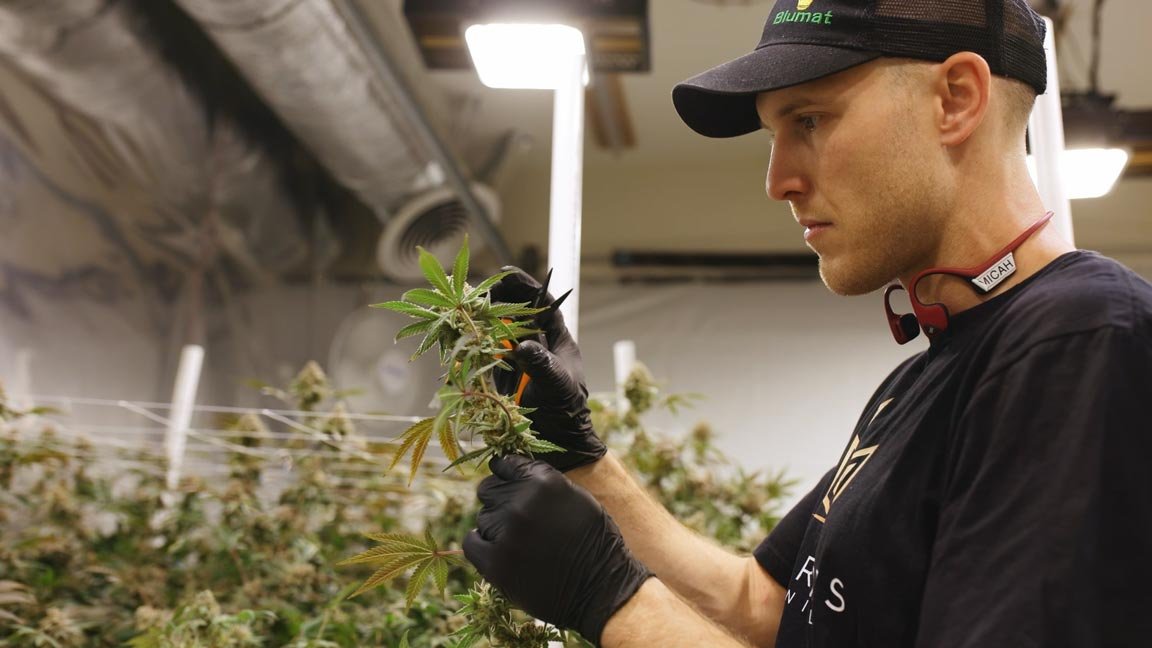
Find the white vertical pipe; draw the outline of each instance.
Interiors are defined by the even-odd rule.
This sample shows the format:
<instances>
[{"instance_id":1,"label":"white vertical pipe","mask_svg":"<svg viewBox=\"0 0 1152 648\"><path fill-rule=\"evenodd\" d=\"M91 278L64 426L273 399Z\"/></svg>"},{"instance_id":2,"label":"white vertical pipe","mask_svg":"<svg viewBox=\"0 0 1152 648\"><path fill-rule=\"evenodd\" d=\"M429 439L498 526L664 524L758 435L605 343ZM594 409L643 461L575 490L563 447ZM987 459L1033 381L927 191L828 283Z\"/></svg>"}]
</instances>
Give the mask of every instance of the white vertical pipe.
<instances>
[{"instance_id":1,"label":"white vertical pipe","mask_svg":"<svg viewBox=\"0 0 1152 648\"><path fill-rule=\"evenodd\" d=\"M613 346L617 408L620 414L627 412L630 405L624 393L625 384L636 363L636 347L634 342L630 340L619 340Z\"/></svg>"},{"instance_id":2,"label":"white vertical pipe","mask_svg":"<svg viewBox=\"0 0 1152 648\"><path fill-rule=\"evenodd\" d=\"M581 53L571 58L555 91L554 104L548 265L552 270L551 292L557 296L570 288L574 291L560 308L568 329L575 340L578 335L579 289L582 209L582 176L584 121L584 85L585 55Z\"/></svg>"},{"instance_id":3,"label":"white vertical pipe","mask_svg":"<svg viewBox=\"0 0 1152 648\"><path fill-rule=\"evenodd\" d=\"M34 393L34 389L32 383L31 366L33 354L33 349L26 347L20 347L15 354L15 365L13 375L13 381L10 386L12 390L10 397L12 406L17 409L24 409L34 406L28 395Z\"/></svg>"},{"instance_id":4,"label":"white vertical pipe","mask_svg":"<svg viewBox=\"0 0 1152 648\"><path fill-rule=\"evenodd\" d=\"M1038 189L1045 206L1054 213L1052 224L1074 245L1074 234L1069 196L1061 174L1061 158L1065 149L1065 143L1060 88L1054 37L1054 26L1050 19L1044 18L1047 29L1044 47L1047 61L1047 89L1045 94L1039 96L1029 123L1029 141L1037 167Z\"/></svg>"},{"instance_id":5,"label":"white vertical pipe","mask_svg":"<svg viewBox=\"0 0 1152 648\"><path fill-rule=\"evenodd\" d=\"M559 79L554 96L548 264L552 272L550 291L557 296L571 288L572 292L560 309L573 340L578 340L579 284L582 217L582 188L585 54L571 56L564 69L559 71ZM549 642L550 648L561 648L563 644L559 642Z\"/></svg>"},{"instance_id":6,"label":"white vertical pipe","mask_svg":"<svg viewBox=\"0 0 1152 648\"><path fill-rule=\"evenodd\" d=\"M173 489L177 486L180 478L188 429L191 418L202 367L204 352L203 347L196 345L186 345L182 350L172 400L172 405L165 440L165 447L168 463L166 482L168 488Z\"/></svg>"}]
</instances>

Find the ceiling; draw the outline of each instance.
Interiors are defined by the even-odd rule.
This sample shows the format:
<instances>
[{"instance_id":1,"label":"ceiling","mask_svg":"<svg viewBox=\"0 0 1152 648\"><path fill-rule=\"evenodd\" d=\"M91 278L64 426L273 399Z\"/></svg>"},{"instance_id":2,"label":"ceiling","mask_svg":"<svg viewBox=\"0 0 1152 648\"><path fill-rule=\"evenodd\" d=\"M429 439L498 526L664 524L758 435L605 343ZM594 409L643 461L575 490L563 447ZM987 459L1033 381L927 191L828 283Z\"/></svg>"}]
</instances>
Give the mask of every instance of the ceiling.
<instances>
[{"instance_id":1,"label":"ceiling","mask_svg":"<svg viewBox=\"0 0 1152 648\"><path fill-rule=\"evenodd\" d=\"M729 140L714 140L696 135L680 122L670 102L670 90L678 81L750 50L758 40L769 1L650 0L652 73L622 76L625 96L638 146L616 153L600 149L588 137L585 155L585 253L601 257L622 245L675 249L804 250L803 243L785 208L770 204L763 195L763 171L769 155L765 138L755 135ZM502 174L499 186L506 203L505 232L513 246L541 243L546 234L547 191L553 97L549 91L495 90L482 86L472 71L426 71L401 13L401 0L361 1L371 15L391 56L401 65L427 110L447 139L468 158L477 159L498 135L511 129L523 134L529 146L521 148ZM1145 26L1152 24L1152 4L1143 0L1112 0L1103 7L1101 91L1118 94L1118 106L1152 109L1152 66L1135 64L1152 56ZM1152 179L1123 180L1114 197L1073 203L1079 245L1129 254L1152 254ZM1067 21L1060 41L1062 86L1065 90L1086 87L1091 41L1091 0L1066 1ZM695 225L701 209L709 209L721 223L704 228ZM630 211L618 208L625 201Z\"/></svg>"},{"instance_id":2,"label":"ceiling","mask_svg":"<svg viewBox=\"0 0 1152 648\"><path fill-rule=\"evenodd\" d=\"M624 155L643 163L657 163L671 159L706 159L731 156L760 150L764 143L753 143L753 138L716 141L696 135L682 124L671 105L670 92L676 83L703 70L750 51L758 41L770 2L750 0L649 0L652 58L652 73L625 75L623 81L639 144ZM427 71L419 60L401 11L402 0L361 1L361 5L375 18L390 53L399 61L454 141L466 145L491 133L512 128L530 135L537 144L537 156L546 153L551 127L551 92L484 88L473 71ZM1152 24L1152 4L1141 0L1112 0L1104 6L1102 62L1100 75L1102 91L1117 93L1120 106L1152 107L1152 66L1132 64L1152 57L1152 44L1147 41L1147 25ZM1070 14L1061 62L1063 90L1086 86L1087 58L1090 52L1091 0L1072 0L1067 3ZM595 151L588 152L589 165L604 161Z\"/></svg>"},{"instance_id":3,"label":"ceiling","mask_svg":"<svg viewBox=\"0 0 1152 648\"><path fill-rule=\"evenodd\" d=\"M292 281L326 289L325 279L378 280L377 247L382 225L424 180L437 155L399 107L396 84L384 83L370 62L376 46L400 70L422 115L467 173L478 173L508 132L519 135L508 159L490 179L502 201L500 228L512 251L546 247L552 105L550 92L487 90L471 72L434 72L424 69L396 0L1 0L0 5L0 322L23 319L34 336L56 319L87 327L79 306L94 305L143 339L169 339L172 366L181 343L246 327L241 297ZM757 41L768 2L650 0L652 72L621 78L637 145L617 153L599 148L591 137L585 145L583 248L588 275L618 250L807 253L788 207L765 198L762 181L770 150L762 136L717 141L697 136L679 121L669 101L674 83L747 51ZM1107 198L1073 204L1078 244L1117 256L1152 278L1152 178L1123 180ZM1152 109L1152 44L1145 33L1152 20L1152 1L1110 0L1104 8L1102 86L1128 108ZM1083 87L1089 47L1088 0L1067 3L1072 12L1062 52L1065 87ZM367 13L375 45L349 33L345 2Z\"/></svg>"},{"instance_id":4,"label":"ceiling","mask_svg":"<svg viewBox=\"0 0 1152 648\"><path fill-rule=\"evenodd\" d=\"M397 100L397 86L381 81L370 52L377 46L405 80L418 109L467 174L476 174L509 132L517 145L491 181L503 202L500 227L513 252L546 247L552 95L544 91L505 91L483 88L472 71L426 71L401 12L401 0L250 0L234 3L185 0L12 0L0 4L0 219L13 234L0 238L0 303L27 313L27 293L108 299L142 293L168 302L190 285L183 277L206 275L209 293L241 287L343 267L354 277L377 271L374 252L381 225L410 195L434 155ZM761 135L720 141L697 136L680 122L669 102L674 83L747 51L757 42L768 1L649 0L652 72L623 76L621 86L637 145L620 151L604 150L589 136L585 147L583 251L587 259L604 261L615 250L802 252L806 249L786 206L768 201L762 189L769 148ZM1110 0L1104 8L1102 88L1130 108L1152 108L1152 72L1145 26L1152 23L1152 4L1142 0ZM1112 253L1152 259L1152 179L1124 180L1108 198L1074 203L1078 244ZM1089 0L1066 3L1070 14L1062 48L1065 87L1083 87L1090 42ZM367 17L375 45L358 42L340 7L356 6Z\"/></svg>"}]
</instances>

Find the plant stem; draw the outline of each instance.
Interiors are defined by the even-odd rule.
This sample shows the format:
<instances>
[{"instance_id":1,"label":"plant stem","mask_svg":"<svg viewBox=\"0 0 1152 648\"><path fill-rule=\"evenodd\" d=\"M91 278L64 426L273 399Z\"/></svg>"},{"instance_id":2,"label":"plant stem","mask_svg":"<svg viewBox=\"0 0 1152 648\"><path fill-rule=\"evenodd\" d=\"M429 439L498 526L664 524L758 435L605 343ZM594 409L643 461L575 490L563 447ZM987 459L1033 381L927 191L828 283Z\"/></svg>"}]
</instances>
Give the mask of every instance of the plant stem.
<instances>
[{"instance_id":1,"label":"plant stem","mask_svg":"<svg viewBox=\"0 0 1152 648\"><path fill-rule=\"evenodd\" d=\"M482 335L473 319L470 316L467 311L462 308L456 307L464 318L468 326L472 331L473 335L478 339L481 339ZM488 388L488 381L482 375L479 384L482 393L491 395L491 391ZM508 410L505 408L506 414Z\"/></svg>"}]
</instances>

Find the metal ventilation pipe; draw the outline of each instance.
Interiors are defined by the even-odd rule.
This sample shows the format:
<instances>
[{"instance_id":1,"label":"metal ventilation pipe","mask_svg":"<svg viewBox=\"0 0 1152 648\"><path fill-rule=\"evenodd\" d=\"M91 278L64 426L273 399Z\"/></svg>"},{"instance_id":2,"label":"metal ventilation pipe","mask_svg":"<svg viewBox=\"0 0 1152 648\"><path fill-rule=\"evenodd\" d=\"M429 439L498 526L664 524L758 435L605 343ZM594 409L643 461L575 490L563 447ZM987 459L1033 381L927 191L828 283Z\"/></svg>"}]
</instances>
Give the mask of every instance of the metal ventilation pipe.
<instances>
[{"instance_id":1,"label":"metal ventilation pipe","mask_svg":"<svg viewBox=\"0 0 1152 648\"><path fill-rule=\"evenodd\" d=\"M494 252L505 262L511 257L506 245L470 189L458 162L433 131L365 24L364 17L352 3L340 2L343 14L331 0L176 0L206 31L261 96L339 181L369 205L383 221L402 197L409 194L426 161L437 161L461 201L486 234Z\"/></svg>"},{"instance_id":2,"label":"metal ventilation pipe","mask_svg":"<svg viewBox=\"0 0 1152 648\"><path fill-rule=\"evenodd\" d=\"M228 120L211 125L202 103L161 58L140 31L132 3L124 0L0 0L0 60L58 105L61 113L79 115L78 128L67 132L38 129L25 153L48 175L58 175L66 191L94 203L106 206L120 233L116 238L125 258L135 259L140 279L154 263L192 264L200 251L193 232L199 231L209 189L214 192L222 235L221 248L253 276L291 267L299 261L303 243L298 228L281 216L297 208L281 190L277 163L264 155Z\"/></svg>"}]
</instances>

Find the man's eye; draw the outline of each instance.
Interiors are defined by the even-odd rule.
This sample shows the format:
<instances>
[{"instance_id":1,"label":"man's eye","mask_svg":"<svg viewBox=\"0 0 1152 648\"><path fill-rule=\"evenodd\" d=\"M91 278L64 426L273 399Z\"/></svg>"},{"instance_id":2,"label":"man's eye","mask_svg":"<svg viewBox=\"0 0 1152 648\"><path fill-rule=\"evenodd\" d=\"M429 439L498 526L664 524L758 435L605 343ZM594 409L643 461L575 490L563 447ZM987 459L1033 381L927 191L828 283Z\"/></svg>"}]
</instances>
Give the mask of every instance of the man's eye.
<instances>
[{"instance_id":1,"label":"man's eye","mask_svg":"<svg viewBox=\"0 0 1152 648\"><path fill-rule=\"evenodd\" d=\"M807 116L799 116L796 121L799 126L806 131L811 132L816 129L818 122L818 117L809 115Z\"/></svg>"}]
</instances>

